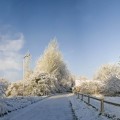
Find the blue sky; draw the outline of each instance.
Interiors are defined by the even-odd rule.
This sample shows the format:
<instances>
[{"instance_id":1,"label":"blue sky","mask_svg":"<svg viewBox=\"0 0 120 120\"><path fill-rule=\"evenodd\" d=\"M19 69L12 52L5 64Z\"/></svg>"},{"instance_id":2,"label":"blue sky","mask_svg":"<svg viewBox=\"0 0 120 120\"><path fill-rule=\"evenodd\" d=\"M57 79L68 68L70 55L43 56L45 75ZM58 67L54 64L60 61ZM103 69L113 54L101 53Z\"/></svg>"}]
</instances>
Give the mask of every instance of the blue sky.
<instances>
[{"instance_id":1,"label":"blue sky","mask_svg":"<svg viewBox=\"0 0 120 120\"><path fill-rule=\"evenodd\" d=\"M91 78L100 65L110 62L115 62L119 61L120 52L120 1L118 0L0 0L0 65L0 76L7 76L7 78L13 81L17 80L22 78L22 58L25 53L29 50L32 55L32 61L31 66L34 67L36 61L40 56L43 52L50 40L56 36L58 40L59 45L64 57L64 59L72 73L78 75L84 75Z\"/></svg>"}]
</instances>

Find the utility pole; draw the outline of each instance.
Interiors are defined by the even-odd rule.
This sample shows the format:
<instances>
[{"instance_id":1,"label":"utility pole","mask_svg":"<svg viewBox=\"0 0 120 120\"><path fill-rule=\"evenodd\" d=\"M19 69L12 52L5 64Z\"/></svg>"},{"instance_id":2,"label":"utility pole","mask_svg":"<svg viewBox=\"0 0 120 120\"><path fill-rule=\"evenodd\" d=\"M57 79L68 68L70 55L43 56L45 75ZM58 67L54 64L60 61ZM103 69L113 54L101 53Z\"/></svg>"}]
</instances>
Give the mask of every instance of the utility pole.
<instances>
[{"instance_id":1,"label":"utility pole","mask_svg":"<svg viewBox=\"0 0 120 120\"><path fill-rule=\"evenodd\" d=\"M26 75L30 70L30 64L31 56L29 52L29 50L24 57L23 60L23 80L24 80Z\"/></svg>"}]
</instances>

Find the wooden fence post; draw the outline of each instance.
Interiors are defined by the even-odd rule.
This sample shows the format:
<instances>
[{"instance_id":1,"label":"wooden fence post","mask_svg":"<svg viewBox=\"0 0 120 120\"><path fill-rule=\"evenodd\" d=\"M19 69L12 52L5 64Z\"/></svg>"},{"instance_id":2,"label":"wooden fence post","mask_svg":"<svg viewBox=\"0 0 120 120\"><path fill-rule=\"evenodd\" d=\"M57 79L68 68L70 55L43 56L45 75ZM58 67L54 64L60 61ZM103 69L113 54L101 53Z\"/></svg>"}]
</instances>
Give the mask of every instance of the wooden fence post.
<instances>
[{"instance_id":1,"label":"wooden fence post","mask_svg":"<svg viewBox=\"0 0 120 120\"><path fill-rule=\"evenodd\" d=\"M79 96L79 92L78 95L77 99L81 98Z\"/></svg>"},{"instance_id":2,"label":"wooden fence post","mask_svg":"<svg viewBox=\"0 0 120 120\"><path fill-rule=\"evenodd\" d=\"M90 96L88 94L88 104L90 104Z\"/></svg>"},{"instance_id":3,"label":"wooden fence post","mask_svg":"<svg viewBox=\"0 0 120 120\"><path fill-rule=\"evenodd\" d=\"M104 99L102 97L101 101L100 110L100 114L103 114L104 110Z\"/></svg>"},{"instance_id":4,"label":"wooden fence post","mask_svg":"<svg viewBox=\"0 0 120 120\"><path fill-rule=\"evenodd\" d=\"M83 94L81 94L81 99L83 102Z\"/></svg>"}]
</instances>

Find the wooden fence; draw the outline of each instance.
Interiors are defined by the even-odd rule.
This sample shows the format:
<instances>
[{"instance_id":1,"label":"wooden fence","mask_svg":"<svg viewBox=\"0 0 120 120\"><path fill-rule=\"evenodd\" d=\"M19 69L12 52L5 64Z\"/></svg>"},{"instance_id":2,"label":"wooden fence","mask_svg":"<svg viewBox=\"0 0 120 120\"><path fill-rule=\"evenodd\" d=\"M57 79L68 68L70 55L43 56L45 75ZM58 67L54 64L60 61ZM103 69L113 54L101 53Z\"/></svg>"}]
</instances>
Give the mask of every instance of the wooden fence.
<instances>
[{"instance_id":1,"label":"wooden fence","mask_svg":"<svg viewBox=\"0 0 120 120\"><path fill-rule=\"evenodd\" d=\"M93 106L90 102L91 99L94 99L100 102L100 108L98 109L100 112L100 114L103 114L104 112L104 103L105 103L115 106L120 107L120 104L111 102L104 100L104 98L99 98L88 95L79 93L77 93L78 99L80 99L89 105L90 105L95 108L96 108L94 104ZM84 97L87 97L87 101L84 100Z\"/></svg>"}]
</instances>

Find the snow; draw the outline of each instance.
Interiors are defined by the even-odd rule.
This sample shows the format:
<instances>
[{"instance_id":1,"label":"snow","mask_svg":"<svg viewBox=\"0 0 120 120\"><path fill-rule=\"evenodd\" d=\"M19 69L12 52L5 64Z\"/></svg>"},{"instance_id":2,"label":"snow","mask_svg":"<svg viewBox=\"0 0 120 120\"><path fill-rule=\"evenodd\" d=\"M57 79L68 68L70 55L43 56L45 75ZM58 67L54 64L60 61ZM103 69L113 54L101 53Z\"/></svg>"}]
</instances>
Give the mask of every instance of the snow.
<instances>
[{"instance_id":1,"label":"snow","mask_svg":"<svg viewBox=\"0 0 120 120\"><path fill-rule=\"evenodd\" d=\"M119 118L120 120L120 107L111 105L106 103L104 103L104 111L103 115L106 116L107 116L112 119L114 118L115 119ZM98 111L97 112L99 115L100 111L100 101L94 99L90 99L90 104L94 106ZM104 97L105 100L115 103L118 103L119 105L120 101L120 97ZM91 111L93 108L92 107L87 105L87 104L80 100L81 99L81 95L79 100L77 100L81 106L81 104L84 104L88 106L86 107L90 107ZM88 102L88 98L86 97L84 97L84 101Z\"/></svg>"},{"instance_id":2,"label":"snow","mask_svg":"<svg viewBox=\"0 0 120 120\"><path fill-rule=\"evenodd\" d=\"M6 104L2 103L0 103L0 115L3 115L8 112Z\"/></svg>"},{"instance_id":3,"label":"snow","mask_svg":"<svg viewBox=\"0 0 120 120\"><path fill-rule=\"evenodd\" d=\"M1 104L0 105L2 105L6 107L2 108L1 106L1 112L2 110L7 112L9 110L13 111L10 114L10 112L6 115L2 117L0 117L0 120L74 120L77 116L78 120L109 120L109 118L104 115L106 114L101 115L99 114L100 112L88 105L79 99L77 99L77 96L73 94L59 94L47 98L41 101L42 97L23 97L9 98L5 98L3 102L2 100L1 103L4 102L5 105ZM114 120L112 119L117 120L117 118L120 118L120 110L119 106L118 109L115 107L106 106L106 104L105 103L105 111L111 115L115 115L117 116L110 119ZM105 97L105 100L118 103L120 102L120 98L118 97ZM96 105L94 106L99 109L101 103L91 99L90 102L92 105ZM87 98L85 98L83 99L87 101ZM7 106L5 106L6 104ZM37 103L34 103L35 102ZM35 104L32 104L33 103ZM6 110L7 108L7 111Z\"/></svg>"},{"instance_id":4,"label":"snow","mask_svg":"<svg viewBox=\"0 0 120 120\"><path fill-rule=\"evenodd\" d=\"M3 120L73 120L73 117L71 107L68 99L67 94L63 94L65 95L58 95L52 96L48 98L34 104L24 108L25 109L22 109L12 112L5 116L0 119Z\"/></svg>"},{"instance_id":5,"label":"snow","mask_svg":"<svg viewBox=\"0 0 120 120\"><path fill-rule=\"evenodd\" d=\"M41 100L41 99L45 98L45 96L41 97L34 97L36 96L32 97L33 96L29 97L17 97L5 98L1 98L0 101L0 115L3 115L9 112L11 112L25 107L36 102Z\"/></svg>"},{"instance_id":6,"label":"snow","mask_svg":"<svg viewBox=\"0 0 120 120\"><path fill-rule=\"evenodd\" d=\"M118 118L120 118L120 106L115 106L107 104L105 104L105 112L110 114L113 115L114 115ZM120 104L120 97L105 97L104 99L108 101Z\"/></svg>"},{"instance_id":7,"label":"snow","mask_svg":"<svg viewBox=\"0 0 120 120\"><path fill-rule=\"evenodd\" d=\"M107 120L109 119L101 115L99 115L99 112L92 108L90 107L92 106L89 106L79 99L76 99L78 98L74 95L70 95L69 98L72 105L73 111L74 109L75 114L78 119L79 120Z\"/></svg>"},{"instance_id":8,"label":"snow","mask_svg":"<svg viewBox=\"0 0 120 120\"><path fill-rule=\"evenodd\" d=\"M104 112L105 114L109 114L109 116L112 116L110 117L115 116L116 118L120 118L120 106L116 106L105 103L104 104ZM120 104L120 97L104 97L105 100L111 102ZM90 99L90 104L92 104L94 106L100 111L100 101L92 99ZM84 101L86 101L87 103L88 98L86 97L84 97Z\"/></svg>"}]
</instances>

